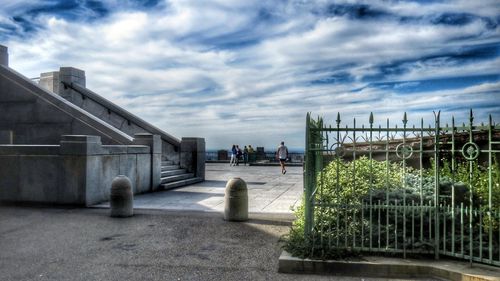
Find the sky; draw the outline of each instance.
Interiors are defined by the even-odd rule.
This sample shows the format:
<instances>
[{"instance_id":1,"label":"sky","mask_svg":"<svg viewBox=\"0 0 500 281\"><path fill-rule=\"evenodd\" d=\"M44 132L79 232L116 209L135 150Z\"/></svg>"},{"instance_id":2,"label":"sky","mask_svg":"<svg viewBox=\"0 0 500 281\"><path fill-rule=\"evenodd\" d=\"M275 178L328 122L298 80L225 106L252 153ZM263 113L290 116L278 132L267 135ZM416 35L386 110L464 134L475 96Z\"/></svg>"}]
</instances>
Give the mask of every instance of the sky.
<instances>
[{"instance_id":1,"label":"sky","mask_svg":"<svg viewBox=\"0 0 500 281\"><path fill-rule=\"evenodd\" d=\"M283 140L289 148L304 148L305 121L307 112L324 118L325 122L334 125L338 111L344 125L368 123L369 115L373 111L376 125L385 124L388 117L392 125L401 125L404 112L408 114L409 124L433 123L433 111L440 110L443 123L455 116L457 122L466 121L471 107L474 111L476 121L487 121L490 113L495 121L500 122L500 4L499 0L455 1L265 1L131 0L92 1L88 0L0 0L0 44L9 47L9 66L28 77L38 77L41 72L56 71L62 66L72 66L85 71L88 88L177 137L205 137L208 149L228 148L233 144L260 146L272 149Z\"/></svg>"}]
</instances>

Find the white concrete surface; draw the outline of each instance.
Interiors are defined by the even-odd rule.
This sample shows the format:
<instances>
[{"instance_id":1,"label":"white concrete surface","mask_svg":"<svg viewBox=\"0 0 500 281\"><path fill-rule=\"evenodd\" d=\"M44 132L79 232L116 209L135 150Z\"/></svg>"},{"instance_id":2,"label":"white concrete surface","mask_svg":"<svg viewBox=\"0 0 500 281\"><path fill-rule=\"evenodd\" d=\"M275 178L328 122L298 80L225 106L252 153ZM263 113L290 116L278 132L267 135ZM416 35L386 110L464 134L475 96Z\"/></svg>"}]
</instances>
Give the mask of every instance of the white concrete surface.
<instances>
[{"instance_id":1,"label":"white concrete surface","mask_svg":"<svg viewBox=\"0 0 500 281\"><path fill-rule=\"evenodd\" d=\"M266 166L262 167L248 166L237 166L231 167L227 164L215 163L206 163L206 181L172 190L138 195L134 196L134 209L153 209L220 212L224 212L224 192L227 181L233 177L240 177L247 183L249 200L249 213L274 213L293 214L292 209L300 204L303 191L303 176L302 167L288 167L285 175L281 174L280 167ZM92 206L101 208L110 207L108 202Z\"/></svg>"}]
</instances>

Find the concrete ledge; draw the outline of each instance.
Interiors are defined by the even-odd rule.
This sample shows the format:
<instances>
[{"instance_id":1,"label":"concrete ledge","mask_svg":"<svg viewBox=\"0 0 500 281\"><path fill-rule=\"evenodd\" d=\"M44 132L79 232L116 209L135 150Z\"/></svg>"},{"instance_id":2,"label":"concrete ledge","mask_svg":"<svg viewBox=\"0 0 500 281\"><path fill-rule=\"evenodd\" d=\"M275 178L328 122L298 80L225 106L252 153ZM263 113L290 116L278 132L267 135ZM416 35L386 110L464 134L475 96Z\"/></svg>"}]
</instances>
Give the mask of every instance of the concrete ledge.
<instances>
[{"instance_id":1,"label":"concrete ledge","mask_svg":"<svg viewBox=\"0 0 500 281\"><path fill-rule=\"evenodd\" d=\"M455 281L500 281L500 269L490 266L481 265L478 267L470 267L468 263L460 261L440 260L423 260L403 259L380 257L367 257L361 261L352 261L320 260L302 259L291 256L288 252L283 251L279 259L279 272L284 273L325 274L379 278L438 278Z\"/></svg>"},{"instance_id":2,"label":"concrete ledge","mask_svg":"<svg viewBox=\"0 0 500 281\"><path fill-rule=\"evenodd\" d=\"M59 155L59 151L60 147L59 145L0 145L0 156L17 155Z\"/></svg>"}]
</instances>

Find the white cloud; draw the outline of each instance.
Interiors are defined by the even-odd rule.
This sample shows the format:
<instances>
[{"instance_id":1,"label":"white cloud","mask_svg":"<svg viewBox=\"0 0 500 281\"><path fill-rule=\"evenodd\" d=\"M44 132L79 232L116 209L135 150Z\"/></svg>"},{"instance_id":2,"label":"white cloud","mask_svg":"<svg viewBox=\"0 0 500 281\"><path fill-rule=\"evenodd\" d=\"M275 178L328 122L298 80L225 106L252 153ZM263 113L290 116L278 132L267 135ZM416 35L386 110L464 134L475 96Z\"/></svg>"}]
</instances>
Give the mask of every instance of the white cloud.
<instances>
[{"instance_id":1,"label":"white cloud","mask_svg":"<svg viewBox=\"0 0 500 281\"><path fill-rule=\"evenodd\" d=\"M492 111L499 115L500 96L498 83L484 83L463 89L421 92L403 95L393 91L418 85L414 81L447 77L464 77L476 75L498 74L499 57L464 62L446 58L447 53L460 51L461 47L483 44L499 44L499 28L489 29L483 20L477 19L463 25L434 25L425 21L443 12L472 13L485 17L495 17L498 13L492 12L495 2L490 0L481 5L469 1L423 4L412 2L358 1L395 15L421 17L417 20L403 23L389 16L359 20L344 16L329 16L321 13L332 1L303 2L220 1L208 2L192 1L169 1L152 10L131 10L122 8L102 19L90 22L73 21L52 15L41 15L35 19L44 28L23 37L12 37L4 43L10 47L10 66L31 78L42 72L55 70L60 66L74 66L86 71L88 87L178 137L198 135L207 138L208 147L217 148L235 143L273 146L283 138L293 147L303 146L303 134L306 111L324 115L333 122L337 112L366 119L370 110L399 121L404 110L418 112L428 118L432 110L483 106L485 112ZM382 90L368 87L368 77L381 77L376 82L403 82ZM393 64L402 70L386 73L382 67ZM19 9L19 2L8 1L8 9ZM120 7L117 1L108 1L109 7ZM0 23L9 19L0 12ZM238 42L252 42L247 45Z\"/></svg>"}]
</instances>

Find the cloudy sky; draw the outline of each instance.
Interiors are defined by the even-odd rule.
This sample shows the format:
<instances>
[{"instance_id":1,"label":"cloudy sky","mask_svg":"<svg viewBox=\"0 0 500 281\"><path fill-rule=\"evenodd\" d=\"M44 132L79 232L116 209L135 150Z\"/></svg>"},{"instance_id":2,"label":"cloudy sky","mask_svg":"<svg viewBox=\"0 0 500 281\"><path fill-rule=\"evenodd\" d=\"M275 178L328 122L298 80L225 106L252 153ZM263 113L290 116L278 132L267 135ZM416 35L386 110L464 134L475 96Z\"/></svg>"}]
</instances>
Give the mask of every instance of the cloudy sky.
<instances>
[{"instance_id":1,"label":"cloudy sky","mask_svg":"<svg viewBox=\"0 0 500 281\"><path fill-rule=\"evenodd\" d=\"M477 120L486 121L489 113L500 123L500 4L499 0L455 1L251 1L197 1L114 0L104 1L76 0L2 0L0 11L0 43L9 47L10 66L28 77L37 77L42 72L57 70L61 66L73 66L86 71L87 87L179 138L185 136L205 136L208 149L227 147L234 143L274 148L282 139L291 147L303 147L306 112L323 116L333 124L338 111L348 124L355 117L359 123L366 122L372 110L377 124L389 118L393 124L401 123L403 112L407 110L410 121L418 124L421 117L430 122L433 110L441 110L443 119L448 121L453 114L460 121L464 121L470 107L475 110Z\"/></svg>"}]
</instances>

